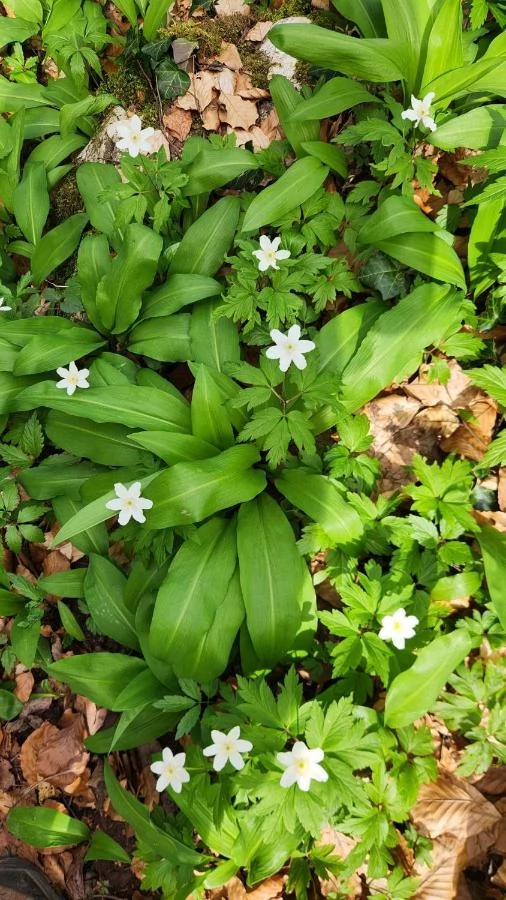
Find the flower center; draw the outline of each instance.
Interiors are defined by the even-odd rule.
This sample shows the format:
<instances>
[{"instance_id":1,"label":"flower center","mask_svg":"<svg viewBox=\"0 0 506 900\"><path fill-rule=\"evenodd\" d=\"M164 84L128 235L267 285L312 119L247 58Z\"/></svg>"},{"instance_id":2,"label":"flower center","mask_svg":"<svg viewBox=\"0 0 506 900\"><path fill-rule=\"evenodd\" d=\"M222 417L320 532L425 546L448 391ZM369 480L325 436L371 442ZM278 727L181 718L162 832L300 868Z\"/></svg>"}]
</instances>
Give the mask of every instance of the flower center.
<instances>
[{"instance_id":1,"label":"flower center","mask_svg":"<svg viewBox=\"0 0 506 900\"><path fill-rule=\"evenodd\" d=\"M176 774L176 769L174 765L169 763L168 762L165 766L164 771L165 775L168 779L172 779Z\"/></svg>"},{"instance_id":2,"label":"flower center","mask_svg":"<svg viewBox=\"0 0 506 900\"><path fill-rule=\"evenodd\" d=\"M393 624L393 630L398 633L402 632L403 630L403 622L399 621L395 621Z\"/></svg>"},{"instance_id":3,"label":"flower center","mask_svg":"<svg viewBox=\"0 0 506 900\"><path fill-rule=\"evenodd\" d=\"M294 344L292 342L288 342L286 345L286 348L287 352L291 353L295 352L296 348Z\"/></svg>"},{"instance_id":4,"label":"flower center","mask_svg":"<svg viewBox=\"0 0 506 900\"><path fill-rule=\"evenodd\" d=\"M234 750L234 746L231 742L227 742L223 744L223 749L226 754L231 754Z\"/></svg>"},{"instance_id":5,"label":"flower center","mask_svg":"<svg viewBox=\"0 0 506 900\"><path fill-rule=\"evenodd\" d=\"M67 378L68 383L71 385L77 385L78 380L78 376L73 374L69 374Z\"/></svg>"},{"instance_id":6,"label":"flower center","mask_svg":"<svg viewBox=\"0 0 506 900\"><path fill-rule=\"evenodd\" d=\"M309 765L308 761L304 759L301 759L297 761L296 766L299 772L304 773L308 771Z\"/></svg>"},{"instance_id":7,"label":"flower center","mask_svg":"<svg viewBox=\"0 0 506 900\"><path fill-rule=\"evenodd\" d=\"M275 262L276 260L276 254L274 250L270 250L266 252L267 259L271 262Z\"/></svg>"}]
</instances>

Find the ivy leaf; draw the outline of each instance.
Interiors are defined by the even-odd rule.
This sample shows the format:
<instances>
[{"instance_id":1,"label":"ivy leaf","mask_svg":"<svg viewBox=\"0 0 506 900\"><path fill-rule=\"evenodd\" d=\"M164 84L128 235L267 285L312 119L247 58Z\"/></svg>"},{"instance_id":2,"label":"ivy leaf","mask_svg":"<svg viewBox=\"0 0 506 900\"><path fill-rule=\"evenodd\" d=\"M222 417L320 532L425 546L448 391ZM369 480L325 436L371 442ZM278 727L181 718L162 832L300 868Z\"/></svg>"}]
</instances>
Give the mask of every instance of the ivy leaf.
<instances>
[{"instance_id":1,"label":"ivy leaf","mask_svg":"<svg viewBox=\"0 0 506 900\"><path fill-rule=\"evenodd\" d=\"M158 91L162 99L171 100L186 93L190 86L191 82L188 74L176 66L174 62L169 59L165 59L156 67L155 74Z\"/></svg>"},{"instance_id":2,"label":"ivy leaf","mask_svg":"<svg viewBox=\"0 0 506 900\"><path fill-rule=\"evenodd\" d=\"M405 294L408 289L408 280L405 272L399 264L381 252L377 252L368 259L361 268L359 273L360 281L365 285L379 292L383 300L388 300Z\"/></svg>"}]
</instances>

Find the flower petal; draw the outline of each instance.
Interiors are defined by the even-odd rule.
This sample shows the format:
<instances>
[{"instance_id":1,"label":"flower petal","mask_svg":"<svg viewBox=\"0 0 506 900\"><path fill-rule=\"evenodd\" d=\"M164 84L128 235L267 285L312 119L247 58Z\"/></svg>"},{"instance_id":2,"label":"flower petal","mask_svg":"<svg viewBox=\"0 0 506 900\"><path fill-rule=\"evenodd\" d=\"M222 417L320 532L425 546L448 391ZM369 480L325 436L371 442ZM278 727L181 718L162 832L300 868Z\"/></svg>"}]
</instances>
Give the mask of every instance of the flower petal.
<instances>
[{"instance_id":1,"label":"flower petal","mask_svg":"<svg viewBox=\"0 0 506 900\"><path fill-rule=\"evenodd\" d=\"M322 783L327 781L329 777L327 773L320 765L316 764L311 767L311 778L317 781Z\"/></svg>"},{"instance_id":2,"label":"flower petal","mask_svg":"<svg viewBox=\"0 0 506 900\"><path fill-rule=\"evenodd\" d=\"M240 726L234 726L229 732L227 736L228 740L230 740L237 741L237 740L240 736Z\"/></svg>"},{"instance_id":3,"label":"flower petal","mask_svg":"<svg viewBox=\"0 0 506 900\"><path fill-rule=\"evenodd\" d=\"M282 775L280 781L280 785L285 788L291 787L297 780L297 775L296 771L293 767L289 767Z\"/></svg>"},{"instance_id":4,"label":"flower petal","mask_svg":"<svg viewBox=\"0 0 506 900\"><path fill-rule=\"evenodd\" d=\"M214 770L218 772L222 770L225 766L228 760L228 754L219 751L216 755L213 762L213 766Z\"/></svg>"},{"instance_id":5,"label":"flower petal","mask_svg":"<svg viewBox=\"0 0 506 900\"><path fill-rule=\"evenodd\" d=\"M218 749L215 744L213 744L206 747L202 750L204 756L207 757L215 756L218 751Z\"/></svg>"},{"instance_id":6,"label":"flower petal","mask_svg":"<svg viewBox=\"0 0 506 900\"><path fill-rule=\"evenodd\" d=\"M228 756L230 762L233 767L238 771L244 768L245 763L240 753L238 752L231 752Z\"/></svg>"},{"instance_id":7,"label":"flower petal","mask_svg":"<svg viewBox=\"0 0 506 900\"><path fill-rule=\"evenodd\" d=\"M307 366L307 361L305 357L300 353L293 353L291 359L294 364L299 370L304 370Z\"/></svg>"},{"instance_id":8,"label":"flower petal","mask_svg":"<svg viewBox=\"0 0 506 900\"><path fill-rule=\"evenodd\" d=\"M297 324L293 324L289 329L287 333L287 337L290 342L299 341L301 333L301 327Z\"/></svg>"},{"instance_id":9,"label":"flower petal","mask_svg":"<svg viewBox=\"0 0 506 900\"><path fill-rule=\"evenodd\" d=\"M290 258L291 254L291 252L287 250L278 250L276 253L276 257L278 260L282 260Z\"/></svg>"},{"instance_id":10,"label":"flower petal","mask_svg":"<svg viewBox=\"0 0 506 900\"><path fill-rule=\"evenodd\" d=\"M264 234L262 234L259 239L259 243L262 250L263 251L270 251L271 249L271 242L268 236Z\"/></svg>"}]
</instances>

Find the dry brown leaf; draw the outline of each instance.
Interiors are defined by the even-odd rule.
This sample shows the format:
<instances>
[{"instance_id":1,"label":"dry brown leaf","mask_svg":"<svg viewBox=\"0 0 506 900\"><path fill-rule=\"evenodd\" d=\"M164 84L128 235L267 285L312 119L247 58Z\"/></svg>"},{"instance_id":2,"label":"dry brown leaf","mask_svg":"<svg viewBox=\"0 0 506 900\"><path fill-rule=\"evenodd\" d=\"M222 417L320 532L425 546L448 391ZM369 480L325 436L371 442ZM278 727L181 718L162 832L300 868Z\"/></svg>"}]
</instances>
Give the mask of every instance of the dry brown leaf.
<instances>
[{"instance_id":1,"label":"dry brown leaf","mask_svg":"<svg viewBox=\"0 0 506 900\"><path fill-rule=\"evenodd\" d=\"M222 91L226 94L236 94L236 88L237 74L229 68L223 68L220 72L216 73L216 86L219 91Z\"/></svg>"},{"instance_id":2,"label":"dry brown leaf","mask_svg":"<svg viewBox=\"0 0 506 900\"><path fill-rule=\"evenodd\" d=\"M84 716L86 724L86 731L91 736L98 732L104 723L109 710L97 706L94 702L81 695L74 696L74 708L76 712L81 712Z\"/></svg>"},{"instance_id":3,"label":"dry brown leaf","mask_svg":"<svg viewBox=\"0 0 506 900\"><path fill-rule=\"evenodd\" d=\"M414 900L454 900L458 896L457 892L460 872L458 858L452 851L437 841L433 846L432 865L422 877L414 896Z\"/></svg>"},{"instance_id":4,"label":"dry brown leaf","mask_svg":"<svg viewBox=\"0 0 506 900\"><path fill-rule=\"evenodd\" d=\"M163 116L163 123L169 135L181 142L185 140L191 130L192 122L192 116L190 111L178 107L174 104Z\"/></svg>"},{"instance_id":5,"label":"dry brown leaf","mask_svg":"<svg viewBox=\"0 0 506 900\"><path fill-rule=\"evenodd\" d=\"M219 99L219 113L220 121L228 124L235 128L242 128L247 130L255 124L258 118L258 110L255 102L250 100L245 100L238 96L234 95L228 95L222 92Z\"/></svg>"},{"instance_id":6,"label":"dry brown leaf","mask_svg":"<svg viewBox=\"0 0 506 900\"><path fill-rule=\"evenodd\" d=\"M206 892L206 896L207 900L247 900L247 894L246 889L242 881L235 876L224 884L217 888Z\"/></svg>"},{"instance_id":7,"label":"dry brown leaf","mask_svg":"<svg viewBox=\"0 0 506 900\"><path fill-rule=\"evenodd\" d=\"M269 92L261 88L254 87L252 83L250 73L243 71L236 72L236 81L234 93L236 93L245 99L253 99L251 100L265 99L269 97Z\"/></svg>"},{"instance_id":8,"label":"dry brown leaf","mask_svg":"<svg viewBox=\"0 0 506 900\"><path fill-rule=\"evenodd\" d=\"M482 511L474 509L472 510L472 514L476 521L481 525L490 525L501 532L506 532L506 512L500 511Z\"/></svg>"},{"instance_id":9,"label":"dry brown leaf","mask_svg":"<svg viewBox=\"0 0 506 900\"><path fill-rule=\"evenodd\" d=\"M475 776L471 778L474 787L483 794L498 795L506 794L506 765L500 766L491 766L485 774L480 776Z\"/></svg>"},{"instance_id":10,"label":"dry brown leaf","mask_svg":"<svg viewBox=\"0 0 506 900\"><path fill-rule=\"evenodd\" d=\"M334 829L327 825L322 830L317 845L322 846L331 845L334 849L333 855L345 860L359 841ZM321 893L323 897L327 897L331 893L343 891L343 881L330 874L326 880L319 879ZM347 881L347 889L350 900L354 900L355 897L360 897L362 893L361 884L360 873L356 871Z\"/></svg>"},{"instance_id":11,"label":"dry brown leaf","mask_svg":"<svg viewBox=\"0 0 506 900\"><path fill-rule=\"evenodd\" d=\"M278 115L275 109L273 108L266 117L262 119L259 126L262 132L266 135L270 142L281 139L282 135L281 134L280 124Z\"/></svg>"},{"instance_id":12,"label":"dry brown leaf","mask_svg":"<svg viewBox=\"0 0 506 900\"><path fill-rule=\"evenodd\" d=\"M258 21L247 33L245 36L245 40L256 42L262 42L273 25L273 21Z\"/></svg>"},{"instance_id":13,"label":"dry brown leaf","mask_svg":"<svg viewBox=\"0 0 506 900\"><path fill-rule=\"evenodd\" d=\"M401 384L405 394L418 400L425 406L431 406L442 403L452 406L456 403L461 409L464 405L465 401L461 399L463 394L471 385L471 380L463 371L456 360L450 360L448 364L450 371L450 377L446 385L437 382L429 383L428 378L430 366L421 366L417 377L408 383Z\"/></svg>"},{"instance_id":14,"label":"dry brown leaf","mask_svg":"<svg viewBox=\"0 0 506 900\"><path fill-rule=\"evenodd\" d=\"M233 71L239 71L242 67L242 61L237 48L234 44L223 41L221 45L220 53L217 60Z\"/></svg>"},{"instance_id":15,"label":"dry brown leaf","mask_svg":"<svg viewBox=\"0 0 506 900\"><path fill-rule=\"evenodd\" d=\"M502 511L506 510L506 468L500 468L498 474L498 489L497 487L499 509Z\"/></svg>"},{"instance_id":16,"label":"dry brown leaf","mask_svg":"<svg viewBox=\"0 0 506 900\"><path fill-rule=\"evenodd\" d=\"M28 736L21 747L20 760L23 775L29 786L44 781L73 795L82 788L87 765L90 754L84 749L83 742L86 733L81 715L67 711L62 718L60 728L46 721Z\"/></svg>"},{"instance_id":17,"label":"dry brown leaf","mask_svg":"<svg viewBox=\"0 0 506 900\"><path fill-rule=\"evenodd\" d=\"M244 147L248 143L252 141L252 133L243 129L235 129L230 126L227 126L227 134L234 134L236 138L236 147Z\"/></svg>"},{"instance_id":18,"label":"dry brown leaf","mask_svg":"<svg viewBox=\"0 0 506 900\"><path fill-rule=\"evenodd\" d=\"M319 9L325 10L329 10L330 6L330 0L311 0L312 4L313 7Z\"/></svg>"},{"instance_id":19,"label":"dry brown leaf","mask_svg":"<svg viewBox=\"0 0 506 900\"><path fill-rule=\"evenodd\" d=\"M202 72L189 74L191 84L186 94L176 100L176 105L182 109L199 111L202 112L214 99L216 87L216 78L215 74L203 70Z\"/></svg>"},{"instance_id":20,"label":"dry brown leaf","mask_svg":"<svg viewBox=\"0 0 506 900\"><path fill-rule=\"evenodd\" d=\"M218 108L218 104L215 102L208 105L202 113L202 124L205 129L211 131L219 131L221 123Z\"/></svg>"},{"instance_id":21,"label":"dry brown leaf","mask_svg":"<svg viewBox=\"0 0 506 900\"><path fill-rule=\"evenodd\" d=\"M246 892L247 900L281 900L284 894L284 885L286 881L286 876L276 875L265 880L258 885L253 889Z\"/></svg>"},{"instance_id":22,"label":"dry brown leaf","mask_svg":"<svg viewBox=\"0 0 506 900\"><path fill-rule=\"evenodd\" d=\"M15 695L20 702L25 703L28 701L31 695L35 682L34 678L31 672L26 670L25 667L17 665L15 671L15 680L16 686L14 692Z\"/></svg>"},{"instance_id":23,"label":"dry brown leaf","mask_svg":"<svg viewBox=\"0 0 506 900\"><path fill-rule=\"evenodd\" d=\"M482 458L490 443L498 412L497 403L477 388L470 388L465 394L465 406L461 407L473 415L473 420L462 422L455 431L441 442L441 449L448 453L454 452L464 457L478 461Z\"/></svg>"},{"instance_id":24,"label":"dry brown leaf","mask_svg":"<svg viewBox=\"0 0 506 900\"><path fill-rule=\"evenodd\" d=\"M217 0L215 7L215 12L218 17L222 17L238 13L247 16L250 14L250 7L241 0Z\"/></svg>"}]
</instances>

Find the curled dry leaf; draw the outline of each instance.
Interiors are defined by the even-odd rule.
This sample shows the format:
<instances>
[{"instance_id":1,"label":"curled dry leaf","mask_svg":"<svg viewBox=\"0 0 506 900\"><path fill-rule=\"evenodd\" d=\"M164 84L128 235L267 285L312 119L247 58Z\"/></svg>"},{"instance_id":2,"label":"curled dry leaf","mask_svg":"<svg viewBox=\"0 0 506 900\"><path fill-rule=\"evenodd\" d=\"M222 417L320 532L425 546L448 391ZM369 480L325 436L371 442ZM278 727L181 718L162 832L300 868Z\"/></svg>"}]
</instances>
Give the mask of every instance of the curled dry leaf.
<instances>
[{"instance_id":1,"label":"curled dry leaf","mask_svg":"<svg viewBox=\"0 0 506 900\"><path fill-rule=\"evenodd\" d=\"M16 686L14 692L15 695L20 702L25 703L28 701L31 695L35 682L34 678L31 672L26 670L25 667L17 665L15 671L15 680Z\"/></svg>"},{"instance_id":2,"label":"curled dry leaf","mask_svg":"<svg viewBox=\"0 0 506 900\"><path fill-rule=\"evenodd\" d=\"M265 38L270 29L273 25L273 21L259 21L249 30L245 36L245 40L256 42L262 42Z\"/></svg>"},{"instance_id":3,"label":"curled dry leaf","mask_svg":"<svg viewBox=\"0 0 506 900\"><path fill-rule=\"evenodd\" d=\"M68 711L61 717L60 728L46 721L28 736L21 748L20 759L23 776L29 785L34 785L44 781L73 795L82 791L85 786L89 772L87 768L90 754L84 750L83 743L86 733L82 716Z\"/></svg>"},{"instance_id":4,"label":"curled dry leaf","mask_svg":"<svg viewBox=\"0 0 506 900\"><path fill-rule=\"evenodd\" d=\"M233 127L241 128L247 130L254 125L258 117L258 113L255 101L245 100L238 96L234 95L228 95L222 92L220 95L219 106L219 113L220 121L227 123Z\"/></svg>"},{"instance_id":5,"label":"curled dry leaf","mask_svg":"<svg viewBox=\"0 0 506 900\"><path fill-rule=\"evenodd\" d=\"M247 16L250 14L250 7L241 0L218 0L215 4L215 12L218 17L222 17L236 14L238 13Z\"/></svg>"},{"instance_id":6,"label":"curled dry leaf","mask_svg":"<svg viewBox=\"0 0 506 900\"><path fill-rule=\"evenodd\" d=\"M223 41L221 47L220 53L217 60L227 67L229 70L236 71L242 69L242 61L236 46L234 44Z\"/></svg>"},{"instance_id":7,"label":"curled dry leaf","mask_svg":"<svg viewBox=\"0 0 506 900\"><path fill-rule=\"evenodd\" d=\"M166 130L169 135L181 142L185 140L191 130L192 122L192 116L190 110L181 109L174 103L163 116L163 123Z\"/></svg>"}]
</instances>

